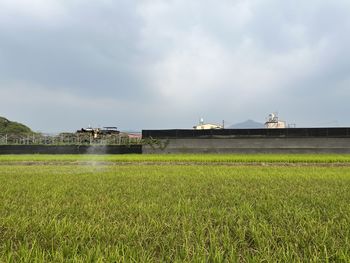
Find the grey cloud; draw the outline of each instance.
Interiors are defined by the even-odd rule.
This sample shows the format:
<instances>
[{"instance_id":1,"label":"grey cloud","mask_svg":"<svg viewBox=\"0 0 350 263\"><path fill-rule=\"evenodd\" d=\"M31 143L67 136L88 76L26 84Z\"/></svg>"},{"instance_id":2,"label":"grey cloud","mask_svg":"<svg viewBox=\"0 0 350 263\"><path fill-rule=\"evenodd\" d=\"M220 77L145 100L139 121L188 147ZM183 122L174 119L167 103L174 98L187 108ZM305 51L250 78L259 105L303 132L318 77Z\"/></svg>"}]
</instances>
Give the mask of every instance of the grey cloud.
<instances>
[{"instance_id":1,"label":"grey cloud","mask_svg":"<svg viewBox=\"0 0 350 263\"><path fill-rule=\"evenodd\" d=\"M113 95L129 97L136 93L145 93L143 84L141 52L137 46L139 36L140 22L131 4L120 1L107 7L95 4L89 6L81 4L68 10L66 16L57 24L50 26L42 25L40 21L31 20L14 28L9 24L1 28L0 43L2 58L0 65L2 79L14 79L19 78L23 81L69 90L76 93L85 92L85 96L98 96L103 93Z\"/></svg>"},{"instance_id":2,"label":"grey cloud","mask_svg":"<svg viewBox=\"0 0 350 263\"><path fill-rule=\"evenodd\" d=\"M246 1L182 0L165 1L157 0L133 1L127 0L109 1L38 1L38 6L22 8L19 2L8 7L0 5L0 90L8 98L0 97L0 113L35 126L42 130L74 129L83 124L105 124L111 120L119 122L124 128L162 128L191 127L201 116L209 121L218 122L224 119L232 123L251 118L261 121L270 111L279 110L281 115L298 123L319 123L319 115L323 116L326 122L336 116L342 125L350 123L345 104L350 94L347 88L350 56L349 47L350 5L346 0L324 1L311 0L307 1L250 0ZM20 109L24 102L13 96L16 92L33 94L25 104L26 109ZM311 107L315 113L304 114ZM48 116L55 116L55 121L50 122Z\"/></svg>"}]
</instances>

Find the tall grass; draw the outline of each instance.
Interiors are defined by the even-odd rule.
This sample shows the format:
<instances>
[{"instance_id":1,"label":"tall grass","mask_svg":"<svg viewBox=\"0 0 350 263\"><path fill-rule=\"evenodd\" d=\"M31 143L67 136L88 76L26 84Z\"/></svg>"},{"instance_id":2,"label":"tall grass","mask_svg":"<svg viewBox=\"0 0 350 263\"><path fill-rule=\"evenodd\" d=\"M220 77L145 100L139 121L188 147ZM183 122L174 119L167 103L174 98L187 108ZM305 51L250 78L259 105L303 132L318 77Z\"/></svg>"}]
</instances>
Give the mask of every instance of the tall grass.
<instances>
[{"instance_id":1,"label":"tall grass","mask_svg":"<svg viewBox=\"0 0 350 263\"><path fill-rule=\"evenodd\" d=\"M62 165L29 166L15 165L0 165L0 262L92 262L233 262L238 261L281 262L310 261L315 262L350 261L350 171L347 167L304 167L192 166L152 165L105 166L103 170L94 167Z\"/></svg>"}]
</instances>

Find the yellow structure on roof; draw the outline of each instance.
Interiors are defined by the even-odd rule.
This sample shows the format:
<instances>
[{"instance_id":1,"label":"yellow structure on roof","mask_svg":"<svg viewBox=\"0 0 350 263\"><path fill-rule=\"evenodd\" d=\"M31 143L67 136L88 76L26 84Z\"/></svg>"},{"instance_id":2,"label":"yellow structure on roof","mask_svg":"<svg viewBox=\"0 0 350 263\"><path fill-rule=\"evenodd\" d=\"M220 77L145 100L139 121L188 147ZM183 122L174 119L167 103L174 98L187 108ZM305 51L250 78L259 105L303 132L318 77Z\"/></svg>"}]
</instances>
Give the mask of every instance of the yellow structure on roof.
<instances>
[{"instance_id":1,"label":"yellow structure on roof","mask_svg":"<svg viewBox=\"0 0 350 263\"><path fill-rule=\"evenodd\" d=\"M217 129L223 129L224 127L220 125L205 123L204 122L203 118L201 118L199 124L195 126L192 127L196 130L200 130Z\"/></svg>"}]
</instances>

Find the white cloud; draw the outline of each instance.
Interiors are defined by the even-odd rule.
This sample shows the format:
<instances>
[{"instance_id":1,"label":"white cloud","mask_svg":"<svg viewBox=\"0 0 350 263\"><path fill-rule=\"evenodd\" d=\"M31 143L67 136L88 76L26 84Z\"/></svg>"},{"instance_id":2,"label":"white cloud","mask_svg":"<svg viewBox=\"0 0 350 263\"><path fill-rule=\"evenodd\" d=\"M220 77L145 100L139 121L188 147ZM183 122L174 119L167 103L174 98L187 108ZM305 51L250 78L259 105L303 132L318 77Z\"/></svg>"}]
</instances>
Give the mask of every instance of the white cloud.
<instances>
[{"instance_id":1,"label":"white cloud","mask_svg":"<svg viewBox=\"0 0 350 263\"><path fill-rule=\"evenodd\" d=\"M315 46L309 46L305 36L305 28L300 25L291 25L285 28L285 34L299 44L290 49L274 53L263 48L254 36L250 37L251 33L246 27L251 15L251 6L239 1L235 8L247 10L247 14L240 19L243 23L237 23L235 30L230 31L231 36L234 40L230 42L222 41L229 36L221 37L202 26L201 21L196 21L200 24L188 22L180 22L190 26L182 30L176 29L177 18L180 14L175 13L178 9L171 5L167 5L163 2L145 9L146 28L144 32L144 41L151 47L162 49L162 45L166 46L166 49L151 68L152 81L159 91L165 97L168 104L181 105L185 107L203 107L215 99L224 103L234 102L236 104L243 105L252 100L262 100L264 95L269 96L276 92L280 94L300 77L306 75L314 70L319 57L325 49L322 41ZM226 21L237 19L224 4L219 6L220 19ZM244 32L244 28L248 30L243 35L236 32ZM226 23L227 27L231 29L231 24Z\"/></svg>"},{"instance_id":2,"label":"white cloud","mask_svg":"<svg viewBox=\"0 0 350 263\"><path fill-rule=\"evenodd\" d=\"M34 19L43 22L48 22L56 19L61 16L65 13L64 3L62 1L52 0L2 0L0 3L0 16L3 18L7 18L8 21L13 21L13 16L17 17L24 17Z\"/></svg>"},{"instance_id":3,"label":"white cloud","mask_svg":"<svg viewBox=\"0 0 350 263\"><path fill-rule=\"evenodd\" d=\"M53 89L40 86L31 86L25 83L20 83L6 84L2 83L0 86L1 93L0 100L0 116L7 116L8 118L26 123L30 120L30 125L33 129L48 132L58 132L64 129L70 131L89 125L100 126L107 125L119 125L127 121L126 119L136 115L134 113L128 114L128 110L137 107L137 103L127 102L114 97L96 98L87 97L82 94L78 95L70 93L60 88ZM127 128L124 123L123 129Z\"/></svg>"}]
</instances>

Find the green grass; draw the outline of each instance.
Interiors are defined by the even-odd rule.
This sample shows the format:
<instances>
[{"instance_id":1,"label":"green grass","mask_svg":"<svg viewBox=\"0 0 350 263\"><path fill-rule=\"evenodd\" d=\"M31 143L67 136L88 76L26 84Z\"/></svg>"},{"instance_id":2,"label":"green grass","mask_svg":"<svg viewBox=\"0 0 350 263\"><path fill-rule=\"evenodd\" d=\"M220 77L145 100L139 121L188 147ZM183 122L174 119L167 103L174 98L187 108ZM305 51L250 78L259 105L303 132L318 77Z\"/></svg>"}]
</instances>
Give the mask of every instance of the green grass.
<instances>
[{"instance_id":1,"label":"green grass","mask_svg":"<svg viewBox=\"0 0 350 263\"><path fill-rule=\"evenodd\" d=\"M157 161L154 165L131 164L125 165L104 165L88 166L52 164L44 165L0 165L0 262L182 262L248 262L252 261L275 262L311 261L315 262L340 261L349 262L350 255L350 169L346 167L318 167L314 165L305 167L198 165L158 165L159 160L166 162L189 160L223 160L235 161L248 160L243 156L199 156L135 156L136 161ZM9 160L56 160L57 156L2 156L0 161ZM109 161L133 161L132 156L106 156ZM73 161L84 157L79 156L60 156L61 160ZM318 156L308 156L314 163ZM265 159L260 155L247 158Z\"/></svg>"},{"instance_id":2,"label":"green grass","mask_svg":"<svg viewBox=\"0 0 350 263\"><path fill-rule=\"evenodd\" d=\"M42 155L38 154L36 155L0 155L0 163L19 162L31 161L36 162L68 162L91 161L118 162L148 162L171 163L265 163L263 162L270 163L350 163L350 155L332 154L285 154L281 155L275 154L249 154L245 155L235 154L204 154L200 155L196 154L176 154L160 155L156 154L144 155L131 154L123 155Z\"/></svg>"}]
</instances>

